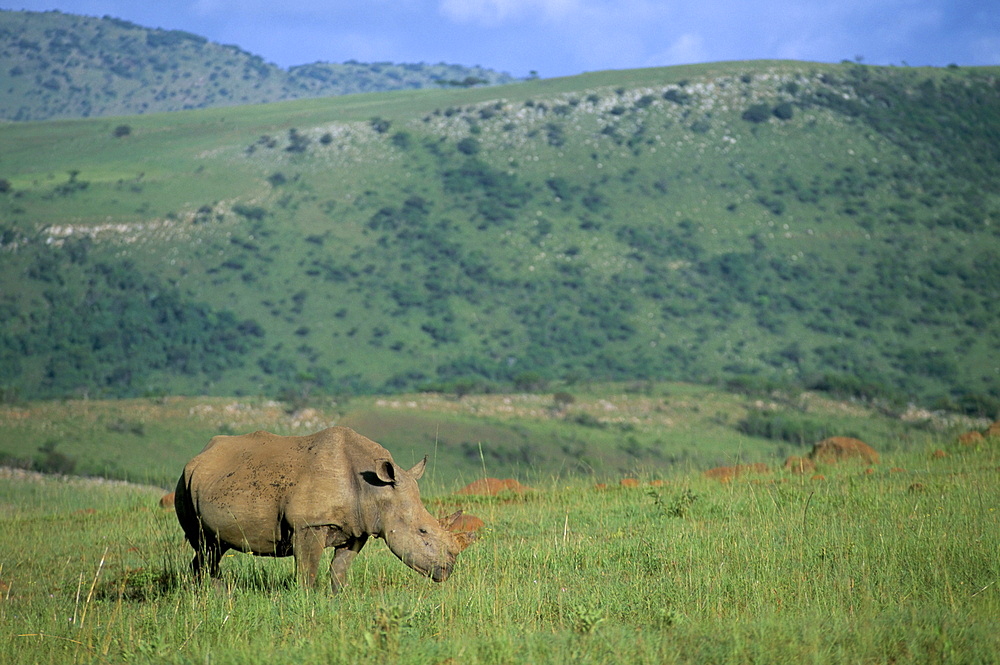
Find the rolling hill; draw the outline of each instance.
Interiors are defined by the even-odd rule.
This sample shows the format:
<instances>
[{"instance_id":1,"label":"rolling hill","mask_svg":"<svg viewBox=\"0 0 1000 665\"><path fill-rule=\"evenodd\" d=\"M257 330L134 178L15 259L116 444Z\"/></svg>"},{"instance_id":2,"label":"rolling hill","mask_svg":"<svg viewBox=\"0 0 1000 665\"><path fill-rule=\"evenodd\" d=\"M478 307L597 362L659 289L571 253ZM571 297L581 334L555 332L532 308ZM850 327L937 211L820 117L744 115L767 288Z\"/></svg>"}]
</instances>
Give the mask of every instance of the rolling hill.
<instances>
[{"instance_id":1,"label":"rolling hill","mask_svg":"<svg viewBox=\"0 0 1000 665\"><path fill-rule=\"evenodd\" d=\"M603 73L485 88L418 90L116 118L0 126L0 386L21 396L177 394L297 395L436 389L463 392L505 385L526 389L614 378L728 382L756 389L792 385L893 404L915 401L993 415L1000 397L998 367L1000 105L999 68L913 69L789 62L737 62Z\"/></svg>"},{"instance_id":2,"label":"rolling hill","mask_svg":"<svg viewBox=\"0 0 1000 665\"><path fill-rule=\"evenodd\" d=\"M513 82L513 77L480 67L442 64L346 63L311 63L284 70L236 46L215 44L198 35L183 31L152 29L111 17L95 18L61 12L0 11L0 118L18 121L137 114L212 107L267 103L276 101L375 91L447 86L466 86Z\"/></svg>"}]
</instances>

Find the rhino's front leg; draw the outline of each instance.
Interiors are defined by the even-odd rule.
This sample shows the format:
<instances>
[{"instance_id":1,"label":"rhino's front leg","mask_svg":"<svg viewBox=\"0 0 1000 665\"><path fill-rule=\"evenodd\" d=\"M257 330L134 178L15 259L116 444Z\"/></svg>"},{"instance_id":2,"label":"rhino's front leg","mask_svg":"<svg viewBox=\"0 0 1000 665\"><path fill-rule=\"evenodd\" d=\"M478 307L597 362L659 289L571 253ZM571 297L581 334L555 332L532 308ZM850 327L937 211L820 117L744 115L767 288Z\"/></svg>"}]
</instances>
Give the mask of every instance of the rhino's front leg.
<instances>
[{"instance_id":1,"label":"rhino's front leg","mask_svg":"<svg viewBox=\"0 0 1000 665\"><path fill-rule=\"evenodd\" d=\"M303 527L295 530L292 536L292 553L294 557L297 577L301 585L307 588L311 588L315 585L319 564L326 543L326 527Z\"/></svg>"},{"instance_id":2,"label":"rhino's front leg","mask_svg":"<svg viewBox=\"0 0 1000 665\"><path fill-rule=\"evenodd\" d=\"M346 578L347 570L354 558L361 550L367 541L368 535L353 539L345 544L336 548L335 553L330 565L331 582L332 592L336 595L346 584Z\"/></svg>"}]
</instances>

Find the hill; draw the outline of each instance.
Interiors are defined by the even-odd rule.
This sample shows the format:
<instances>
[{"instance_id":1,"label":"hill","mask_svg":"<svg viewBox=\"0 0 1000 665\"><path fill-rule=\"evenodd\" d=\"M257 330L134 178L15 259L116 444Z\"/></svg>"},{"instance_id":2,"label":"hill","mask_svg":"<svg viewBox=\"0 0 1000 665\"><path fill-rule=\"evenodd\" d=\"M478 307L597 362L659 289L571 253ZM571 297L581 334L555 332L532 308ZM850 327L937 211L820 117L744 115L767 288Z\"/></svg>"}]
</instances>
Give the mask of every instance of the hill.
<instances>
[{"instance_id":1,"label":"hill","mask_svg":"<svg viewBox=\"0 0 1000 665\"><path fill-rule=\"evenodd\" d=\"M739 62L586 75L470 90L419 90L102 120L37 123L0 127L0 252L0 384L25 397L169 394L293 396L430 389L464 392L504 385L525 389L611 379L661 379L728 382L751 387L803 386L892 405L912 400L993 416L1000 397L998 349L1000 108L997 68L911 69L787 62Z\"/></svg>"},{"instance_id":2,"label":"hill","mask_svg":"<svg viewBox=\"0 0 1000 665\"><path fill-rule=\"evenodd\" d=\"M447 86L465 86L513 82L510 76L479 67L439 64L349 63L314 63L284 70L236 46L215 44L196 34L175 30L150 29L112 17L94 18L57 12L0 11L0 118L18 121L149 113L211 107L266 103L274 101L387 90Z\"/></svg>"}]
</instances>

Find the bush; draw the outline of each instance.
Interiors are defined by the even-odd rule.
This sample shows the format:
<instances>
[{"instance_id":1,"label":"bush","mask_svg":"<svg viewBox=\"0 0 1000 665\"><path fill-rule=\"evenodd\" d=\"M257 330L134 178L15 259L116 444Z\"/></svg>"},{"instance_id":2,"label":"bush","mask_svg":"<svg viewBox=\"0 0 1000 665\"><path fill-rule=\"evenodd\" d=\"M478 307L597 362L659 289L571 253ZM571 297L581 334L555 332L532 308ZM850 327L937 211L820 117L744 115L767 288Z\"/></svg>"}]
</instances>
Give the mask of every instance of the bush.
<instances>
[{"instance_id":1,"label":"bush","mask_svg":"<svg viewBox=\"0 0 1000 665\"><path fill-rule=\"evenodd\" d=\"M480 149L480 144L475 138L468 137L458 142L457 147L458 151L466 155L475 155L479 153Z\"/></svg>"},{"instance_id":2,"label":"bush","mask_svg":"<svg viewBox=\"0 0 1000 665\"><path fill-rule=\"evenodd\" d=\"M780 412L755 410L749 413L747 417L738 423L737 430L747 435L776 440L787 441L802 446L811 444L833 435L835 433L824 425L811 420Z\"/></svg>"},{"instance_id":3,"label":"bush","mask_svg":"<svg viewBox=\"0 0 1000 665\"><path fill-rule=\"evenodd\" d=\"M71 474L76 466L76 460L66 455L55 450L58 444L55 440L50 440L37 449L42 453L42 457L36 460L34 464L34 470L43 473L66 475Z\"/></svg>"},{"instance_id":4,"label":"bush","mask_svg":"<svg viewBox=\"0 0 1000 665\"><path fill-rule=\"evenodd\" d=\"M792 118L794 114L794 109L792 104L788 102L784 102L775 107L773 111L774 116L781 120L788 120Z\"/></svg>"},{"instance_id":5,"label":"bush","mask_svg":"<svg viewBox=\"0 0 1000 665\"><path fill-rule=\"evenodd\" d=\"M267 215L267 211L265 208L258 206L252 206L241 204L237 204L233 206L233 212L246 219L252 221L260 221Z\"/></svg>"},{"instance_id":6,"label":"bush","mask_svg":"<svg viewBox=\"0 0 1000 665\"><path fill-rule=\"evenodd\" d=\"M742 115L742 119L754 123L762 123L768 121L772 114L772 108L765 104L758 104L748 108Z\"/></svg>"}]
</instances>

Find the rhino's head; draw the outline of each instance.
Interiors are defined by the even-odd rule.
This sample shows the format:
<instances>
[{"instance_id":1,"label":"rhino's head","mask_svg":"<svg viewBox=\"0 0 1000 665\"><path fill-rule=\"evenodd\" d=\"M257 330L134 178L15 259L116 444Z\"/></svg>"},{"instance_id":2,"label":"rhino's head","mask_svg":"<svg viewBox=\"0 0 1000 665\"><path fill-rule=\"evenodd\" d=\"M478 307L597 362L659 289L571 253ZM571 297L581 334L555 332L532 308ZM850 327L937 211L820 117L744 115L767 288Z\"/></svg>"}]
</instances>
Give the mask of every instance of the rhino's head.
<instances>
[{"instance_id":1,"label":"rhino's head","mask_svg":"<svg viewBox=\"0 0 1000 665\"><path fill-rule=\"evenodd\" d=\"M373 483L378 497L378 520L374 532L385 540L392 552L408 566L437 582L444 581L450 575L457 555L462 548L455 535L442 526L425 508L420 498L417 481L423 474L426 462L426 457L410 470L403 470L388 459L376 460Z\"/></svg>"}]
</instances>

